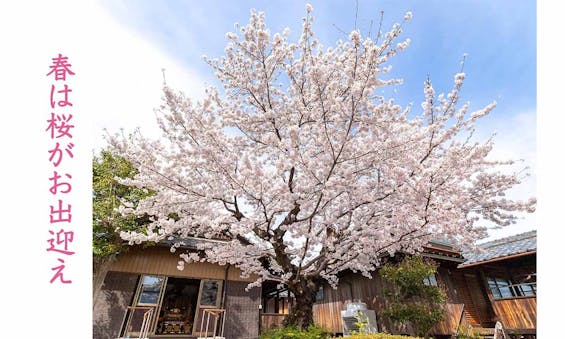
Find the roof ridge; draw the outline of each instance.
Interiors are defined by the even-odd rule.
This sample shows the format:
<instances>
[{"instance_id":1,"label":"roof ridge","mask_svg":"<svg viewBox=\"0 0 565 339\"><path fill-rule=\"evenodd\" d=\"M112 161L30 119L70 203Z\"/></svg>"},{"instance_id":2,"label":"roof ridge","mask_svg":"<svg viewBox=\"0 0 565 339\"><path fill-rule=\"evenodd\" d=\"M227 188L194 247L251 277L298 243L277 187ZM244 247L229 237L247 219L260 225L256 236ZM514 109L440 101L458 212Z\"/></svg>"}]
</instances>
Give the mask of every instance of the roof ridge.
<instances>
[{"instance_id":1,"label":"roof ridge","mask_svg":"<svg viewBox=\"0 0 565 339\"><path fill-rule=\"evenodd\" d=\"M502 238L489 241L481 244L477 244L478 247L485 248L491 248L493 247L511 243L524 240L530 238L537 237L537 230L533 230L529 231L513 235Z\"/></svg>"},{"instance_id":2,"label":"roof ridge","mask_svg":"<svg viewBox=\"0 0 565 339\"><path fill-rule=\"evenodd\" d=\"M482 250L477 251L473 250L467 251L463 254L466 260L462 265L463 266L474 265L483 262L487 262L491 260L502 260L502 258L509 257L520 254L535 252L537 247L537 231L534 230L495 240L481 244L477 244L477 247Z\"/></svg>"}]
</instances>

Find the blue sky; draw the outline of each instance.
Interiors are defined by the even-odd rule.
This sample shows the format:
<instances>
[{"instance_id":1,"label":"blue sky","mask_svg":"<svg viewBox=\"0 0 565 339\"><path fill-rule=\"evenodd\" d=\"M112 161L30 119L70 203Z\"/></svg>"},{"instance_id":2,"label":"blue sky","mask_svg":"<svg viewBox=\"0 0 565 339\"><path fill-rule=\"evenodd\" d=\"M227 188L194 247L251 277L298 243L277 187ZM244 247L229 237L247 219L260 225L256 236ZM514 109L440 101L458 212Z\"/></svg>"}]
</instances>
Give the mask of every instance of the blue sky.
<instances>
[{"instance_id":1,"label":"blue sky","mask_svg":"<svg viewBox=\"0 0 565 339\"><path fill-rule=\"evenodd\" d=\"M359 0L355 20L356 1L345 1L313 1L316 34L325 46L330 46L338 39L347 38L342 31L349 32L356 26L367 34L370 28L375 32L380 20L380 12L384 11L383 30L387 30L395 22L401 21L405 12L412 11L414 17L404 28L403 38L411 38L411 46L391 61L393 68L391 75L404 79L404 84L396 87L398 103L421 102L423 81L429 76L438 92L447 92L452 84L453 74L459 71L463 55L467 54L464 70L467 76L463 94L465 100L470 100L473 107L480 107L494 100L499 104L494 115L500 117L526 111L535 111L536 102L536 1L483 0L463 1L377 1ZM209 82L213 81L211 71L201 58L204 54L213 57L221 57L225 43L225 32L234 31L234 23L246 24L251 8L266 12L268 26L273 33L289 27L294 38L299 35L301 19L305 14L304 1L163 1L103 1L104 6L117 20L145 37L182 65L194 69Z\"/></svg>"}]
</instances>

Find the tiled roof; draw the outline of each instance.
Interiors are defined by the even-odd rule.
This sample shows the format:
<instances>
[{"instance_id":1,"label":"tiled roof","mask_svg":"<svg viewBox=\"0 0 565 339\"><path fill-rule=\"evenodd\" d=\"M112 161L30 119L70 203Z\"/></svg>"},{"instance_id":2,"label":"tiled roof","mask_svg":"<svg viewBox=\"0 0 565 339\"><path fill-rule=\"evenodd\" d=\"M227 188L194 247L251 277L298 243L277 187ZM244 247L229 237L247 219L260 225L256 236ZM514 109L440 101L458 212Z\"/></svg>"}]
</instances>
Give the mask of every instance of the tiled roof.
<instances>
[{"instance_id":1,"label":"tiled roof","mask_svg":"<svg viewBox=\"0 0 565 339\"><path fill-rule=\"evenodd\" d=\"M535 230L516 235L479 244L477 246L484 251L463 251L463 255L466 261L459 266L464 266L472 264L491 260L528 252L536 251L537 246L537 235Z\"/></svg>"},{"instance_id":2,"label":"tiled roof","mask_svg":"<svg viewBox=\"0 0 565 339\"><path fill-rule=\"evenodd\" d=\"M191 237L181 238L177 236L170 236L159 243L162 245L170 246L177 242L181 244L181 248L194 249L198 249L198 244L224 244L227 242L223 240L208 239L204 238Z\"/></svg>"}]
</instances>

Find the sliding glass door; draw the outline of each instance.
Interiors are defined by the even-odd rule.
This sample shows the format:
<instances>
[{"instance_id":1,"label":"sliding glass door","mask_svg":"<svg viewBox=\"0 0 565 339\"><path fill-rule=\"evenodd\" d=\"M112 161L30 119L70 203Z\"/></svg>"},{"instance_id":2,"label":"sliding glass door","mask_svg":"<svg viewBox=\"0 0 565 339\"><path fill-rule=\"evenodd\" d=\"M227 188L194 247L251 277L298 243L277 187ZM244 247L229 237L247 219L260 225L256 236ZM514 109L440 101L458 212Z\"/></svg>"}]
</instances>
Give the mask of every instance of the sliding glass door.
<instances>
[{"instance_id":1,"label":"sliding glass door","mask_svg":"<svg viewBox=\"0 0 565 339\"><path fill-rule=\"evenodd\" d=\"M165 277L147 275L143 275L140 280L133 304L127 310L124 334L126 336L135 336L139 335L143 327L148 327L149 331L151 332L155 319L160 303L162 291L166 281Z\"/></svg>"},{"instance_id":2,"label":"sliding glass door","mask_svg":"<svg viewBox=\"0 0 565 339\"><path fill-rule=\"evenodd\" d=\"M219 328L223 317L212 315L219 313L215 312L208 317L204 310L218 310L221 304L222 281L218 280L202 280L200 284L200 292L198 300L198 306L195 331L192 333L195 335L199 335L199 336L211 334L214 328Z\"/></svg>"},{"instance_id":3,"label":"sliding glass door","mask_svg":"<svg viewBox=\"0 0 565 339\"><path fill-rule=\"evenodd\" d=\"M207 321L203 316L204 309L213 310L218 309L221 303L222 281L218 280L206 280L146 275L141 275L134 299L126 314L123 328L121 332L123 336L139 336L142 328L146 328L149 334L168 336L173 335L199 335L202 320ZM220 317L212 316L209 320L211 330ZM205 327L202 332L206 333ZM147 319L150 314L151 318Z\"/></svg>"}]
</instances>

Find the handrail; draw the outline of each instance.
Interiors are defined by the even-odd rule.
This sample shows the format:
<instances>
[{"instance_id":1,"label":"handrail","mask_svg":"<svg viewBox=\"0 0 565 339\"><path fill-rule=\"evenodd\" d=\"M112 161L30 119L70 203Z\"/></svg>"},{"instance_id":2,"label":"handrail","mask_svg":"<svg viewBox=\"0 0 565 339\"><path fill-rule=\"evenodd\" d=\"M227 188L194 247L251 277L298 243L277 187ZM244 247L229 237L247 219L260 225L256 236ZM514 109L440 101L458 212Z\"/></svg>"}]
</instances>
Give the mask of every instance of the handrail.
<instances>
[{"instance_id":1,"label":"handrail","mask_svg":"<svg viewBox=\"0 0 565 339\"><path fill-rule=\"evenodd\" d=\"M141 327L139 339L147 339L147 334L148 334L153 315L153 313L154 309L152 307L151 309L144 313L143 318L142 326Z\"/></svg>"},{"instance_id":2,"label":"handrail","mask_svg":"<svg viewBox=\"0 0 565 339\"><path fill-rule=\"evenodd\" d=\"M138 339L148 339L148 334L152 320L153 316L154 308L153 306L128 306L127 309L131 311L128 322L129 327L124 334L129 332L133 332L132 329L131 319L134 311L137 310L142 310L146 309L147 310L143 315L143 320L140 328L139 335Z\"/></svg>"},{"instance_id":3,"label":"handrail","mask_svg":"<svg viewBox=\"0 0 565 339\"><path fill-rule=\"evenodd\" d=\"M202 314L200 329L200 334L199 338L209 338L208 333L210 322L210 316L214 316L214 328L213 333L211 338L216 338L216 334L218 323L221 316L222 318L222 322L220 330L220 335L219 333L220 338L224 338L223 337L225 322L225 309L217 308L202 308L203 313ZM202 336L204 324L204 318L207 317L206 322L205 337Z\"/></svg>"}]
</instances>

